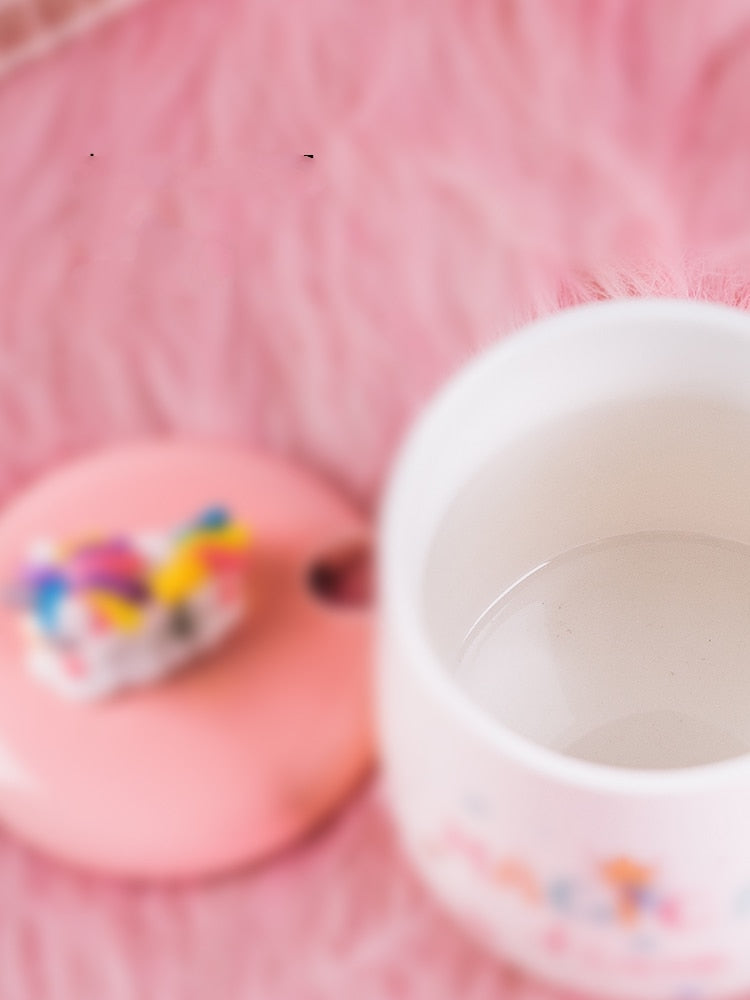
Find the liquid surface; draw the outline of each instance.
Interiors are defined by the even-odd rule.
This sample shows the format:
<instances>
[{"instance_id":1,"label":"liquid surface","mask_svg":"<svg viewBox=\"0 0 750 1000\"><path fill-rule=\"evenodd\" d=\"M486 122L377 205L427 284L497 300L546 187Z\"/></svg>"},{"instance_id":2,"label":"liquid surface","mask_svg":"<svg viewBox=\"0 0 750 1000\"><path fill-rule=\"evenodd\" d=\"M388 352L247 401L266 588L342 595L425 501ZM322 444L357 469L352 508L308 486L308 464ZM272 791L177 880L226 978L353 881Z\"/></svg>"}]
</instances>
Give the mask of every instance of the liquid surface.
<instances>
[{"instance_id":1,"label":"liquid surface","mask_svg":"<svg viewBox=\"0 0 750 1000\"><path fill-rule=\"evenodd\" d=\"M454 678L467 694L498 721L540 744L579 759L615 766L647 769L684 767L715 762L750 752L750 546L692 534L653 532L616 537L574 549L536 569L498 597L470 630L458 654Z\"/></svg>"}]
</instances>

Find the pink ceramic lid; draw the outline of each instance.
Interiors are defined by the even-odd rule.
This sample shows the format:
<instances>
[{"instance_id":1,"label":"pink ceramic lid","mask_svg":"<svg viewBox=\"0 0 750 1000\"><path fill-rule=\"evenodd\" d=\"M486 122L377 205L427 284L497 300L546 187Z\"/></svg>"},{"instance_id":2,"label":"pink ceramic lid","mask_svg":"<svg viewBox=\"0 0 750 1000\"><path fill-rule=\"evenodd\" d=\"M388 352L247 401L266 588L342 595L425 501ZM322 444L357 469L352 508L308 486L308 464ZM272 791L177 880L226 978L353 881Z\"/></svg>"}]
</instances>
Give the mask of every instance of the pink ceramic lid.
<instances>
[{"instance_id":1,"label":"pink ceramic lid","mask_svg":"<svg viewBox=\"0 0 750 1000\"><path fill-rule=\"evenodd\" d=\"M70 703L28 675L16 609L0 606L0 819L43 849L75 863L129 876L167 878L200 876L256 860L289 843L323 818L365 773L372 751L369 687L371 615L357 600L337 604L323 597L333 578L321 554L364 551L370 542L366 523L342 498L303 471L271 458L230 448L182 443L158 443L109 451L56 472L10 505L0 519L0 580L10 579L34 538L169 528L211 504L225 504L254 529L251 581L254 612L220 652L160 683L93 704ZM310 586L311 569L316 566L317 589Z\"/></svg>"}]
</instances>

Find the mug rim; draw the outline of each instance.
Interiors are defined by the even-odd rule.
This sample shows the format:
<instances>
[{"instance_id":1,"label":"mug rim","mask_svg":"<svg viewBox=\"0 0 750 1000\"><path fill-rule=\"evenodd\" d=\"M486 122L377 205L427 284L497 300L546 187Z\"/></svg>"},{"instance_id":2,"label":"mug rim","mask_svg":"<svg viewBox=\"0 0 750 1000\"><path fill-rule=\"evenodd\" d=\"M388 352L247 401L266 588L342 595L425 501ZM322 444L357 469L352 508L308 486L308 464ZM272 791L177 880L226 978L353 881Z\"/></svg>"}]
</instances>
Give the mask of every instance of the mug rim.
<instances>
[{"instance_id":1,"label":"mug rim","mask_svg":"<svg viewBox=\"0 0 750 1000\"><path fill-rule=\"evenodd\" d=\"M634 323L660 321L714 327L750 342L750 313L732 306L696 300L673 298L621 298L567 307L522 326L484 350L453 374L427 403L405 437L399 449L384 500L380 532L382 551L380 585L382 610L411 669L444 710L490 748L544 778L578 788L616 794L657 796L696 793L728 784L750 784L750 752L716 762L677 768L647 769L622 767L574 758L535 742L488 715L459 685L452 681L428 638L407 574L397 571L401 558L397 545L401 522L411 505L409 500L421 453L430 445L434 429L461 399L472 393L491 367L500 367L515 357L538 351L566 336L571 323L593 325L609 317Z\"/></svg>"}]
</instances>

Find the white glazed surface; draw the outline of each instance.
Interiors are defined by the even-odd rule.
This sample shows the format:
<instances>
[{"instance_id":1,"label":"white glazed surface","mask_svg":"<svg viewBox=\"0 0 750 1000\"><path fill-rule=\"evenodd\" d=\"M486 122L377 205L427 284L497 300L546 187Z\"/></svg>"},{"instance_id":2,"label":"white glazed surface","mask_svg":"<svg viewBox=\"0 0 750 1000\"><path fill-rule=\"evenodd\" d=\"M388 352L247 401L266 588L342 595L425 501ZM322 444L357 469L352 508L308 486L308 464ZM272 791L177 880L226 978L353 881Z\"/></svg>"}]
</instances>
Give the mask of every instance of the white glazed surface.
<instances>
[{"instance_id":1,"label":"white glazed surface","mask_svg":"<svg viewBox=\"0 0 750 1000\"><path fill-rule=\"evenodd\" d=\"M683 302L632 301L597 305L561 313L487 352L456 377L426 411L404 447L391 484L382 527L381 573L380 730L393 808L413 863L445 903L495 950L552 981L595 994L647 998L732 994L750 985L750 757L672 771L613 768L565 757L535 744L490 719L451 681L446 662L458 636L489 602L499 561L512 579L565 549L603 537L640 530L692 531L750 542L750 475L743 455L722 456L735 469L735 490L710 490L711 476L673 486L673 502L656 492L649 502L607 503L608 485L598 477L601 504L543 492L510 524L503 524L443 558L452 575L425 577L432 544L454 500L493 455L554 417L612 400L686 395L750 413L750 318L729 309ZM635 904L625 886L641 884Z\"/></svg>"}]
</instances>

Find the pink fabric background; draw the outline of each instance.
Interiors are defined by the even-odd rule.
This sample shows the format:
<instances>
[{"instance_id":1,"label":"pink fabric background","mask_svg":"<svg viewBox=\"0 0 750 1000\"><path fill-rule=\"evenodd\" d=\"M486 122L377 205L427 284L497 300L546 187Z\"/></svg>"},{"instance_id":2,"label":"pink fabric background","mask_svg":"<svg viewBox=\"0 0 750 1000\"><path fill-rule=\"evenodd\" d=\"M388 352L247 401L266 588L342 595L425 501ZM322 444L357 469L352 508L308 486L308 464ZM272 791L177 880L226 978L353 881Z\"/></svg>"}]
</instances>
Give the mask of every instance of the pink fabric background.
<instances>
[{"instance_id":1,"label":"pink fabric background","mask_svg":"<svg viewBox=\"0 0 750 1000\"><path fill-rule=\"evenodd\" d=\"M686 294L746 305L750 286L750 9L744 0L429 0L344 3L339 0L154 0L0 82L0 500L50 463L91 446L166 429L262 444L311 464L374 508L396 440L427 393L466 356L527 318L575 301L625 294ZM402 864L376 787L365 791L317 838L264 869L213 885L176 890L132 889L65 872L8 839L0 839L0 999L5 1000L391 1000L475 1000L528 996L536 989L479 953L436 911Z\"/></svg>"}]
</instances>

